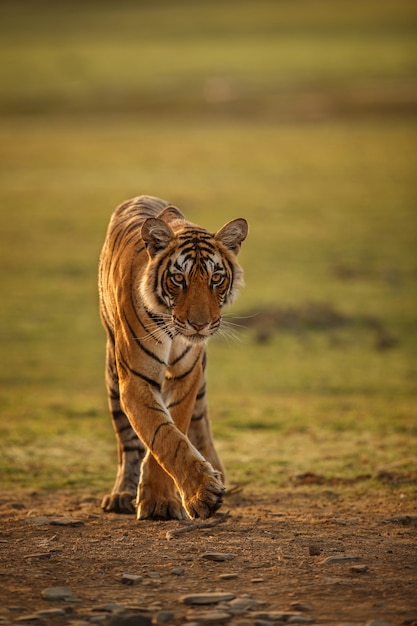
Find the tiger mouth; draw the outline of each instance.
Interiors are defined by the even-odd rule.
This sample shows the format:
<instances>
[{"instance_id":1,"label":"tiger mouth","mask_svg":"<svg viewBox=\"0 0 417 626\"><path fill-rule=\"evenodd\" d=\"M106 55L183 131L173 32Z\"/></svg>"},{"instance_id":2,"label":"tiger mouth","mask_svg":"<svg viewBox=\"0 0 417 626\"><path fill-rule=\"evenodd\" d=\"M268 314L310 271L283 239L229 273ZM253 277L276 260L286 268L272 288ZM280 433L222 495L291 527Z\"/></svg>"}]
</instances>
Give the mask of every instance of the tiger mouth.
<instances>
[{"instance_id":1,"label":"tiger mouth","mask_svg":"<svg viewBox=\"0 0 417 626\"><path fill-rule=\"evenodd\" d=\"M206 341L216 333L220 326L221 319L208 323L205 326L201 325L197 328L191 323L187 321L185 323L175 318L174 319L175 328L177 333L187 340L194 343L202 343Z\"/></svg>"}]
</instances>

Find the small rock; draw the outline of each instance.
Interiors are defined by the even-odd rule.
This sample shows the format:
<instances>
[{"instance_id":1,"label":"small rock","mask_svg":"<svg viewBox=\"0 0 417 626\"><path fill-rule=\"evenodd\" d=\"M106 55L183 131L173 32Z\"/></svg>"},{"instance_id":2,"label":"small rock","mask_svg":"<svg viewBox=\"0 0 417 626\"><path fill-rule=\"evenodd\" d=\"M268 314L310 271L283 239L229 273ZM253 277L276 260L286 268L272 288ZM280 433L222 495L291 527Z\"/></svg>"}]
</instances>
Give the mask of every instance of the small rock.
<instances>
[{"instance_id":1,"label":"small rock","mask_svg":"<svg viewBox=\"0 0 417 626\"><path fill-rule=\"evenodd\" d=\"M153 617L152 622L152 624L165 624L169 623L173 621L175 616L173 612L169 611L160 611L157 615Z\"/></svg>"},{"instance_id":2,"label":"small rock","mask_svg":"<svg viewBox=\"0 0 417 626\"><path fill-rule=\"evenodd\" d=\"M238 574L236 573L224 573L219 575L219 580L230 580L238 578Z\"/></svg>"},{"instance_id":3,"label":"small rock","mask_svg":"<svg viewBox=\"0 0 417 626\"><path fill-rule=\"evenodd\" d=\"M142 577L143 576L124 573L121 580L122 584L129 585L134 585L142 581Z\"/></svg>"},{"instance_id":4,"label":"small rock","mask_svg":"<svg viewBox=\"0 0 417 626\"><path fill-rule=\"evenodd\" d=\"M383 523L398 523L404 525L410 525L414 523L417 523L417 515L397 515L385 519Z\"/></svg>"},{"instance_id":5,"label":"small rock","mask_svg":"<svg viewBox=\"0 0 417 626\"><path fill-rule=\"evenodd\" d=\"M42 591L41 595L45 600L54 601L58 601L79 602L79 599L73 596L71 589L67 587L49 587Z\"/></svg>"},{"instance_id":6,"label":"small rock","mask_svg":"<svg viewBox=\"0 0 417 626\"><path fill-rule=\"evenodd\" d=\"M316 556L320 555L322 551L320 547L316 544L311 544L309 547L309 552L310 556Z\"/></svg>"},{"instance_id":7,"label":"small rock","mask_svg":"<svg viewBox=\"0 0 417 626\"><path fill-rule=\"evenodd\" d=\"M189 605L197 605L216 604L220 602L232 600L235 598L235 594L231 593L211 592L206 593L198 594L190 594L180 597L180 602Z\"/></svg>"},{"instance_id":8,"label":"small rock","mask_svg":"<svg viewBox=\"0 0 417 626\"><path fill-rule=\"evenodd\" d=\"M330 556L319 563L322 564L336 564L348 562L356 560L361 560L361 557L357 555L342 554L338 554L336 555Z\"/></svg>"},{"instance_id":9,"label":"small rock","mask_svg":"<svg viewBox=\"0 0 417 626\"><path fill-rule=\"evenodd\" d=\"M61 609L57 609L53 608L55 609L46 609L38 611L37 611L36 615L37 615L41 618L55 617L60 616L64 616L67 614L65 610Z\"/></svg>"},{"instance_id":10,"label":"small rock","mask_svg":"<svg viewBox=\"0 0 417 626\"><path fill-rule=\"evenodd\" d=\"M51 519L49 520L49 524L55 526L68 526L75 527L79 526L84 525L83 521L79 519L68 517L63 517L61 518L57 518Z\"/></svg>"},{"instance_id":11,"label":"small rock","mask_svg":"<svg viewBox=\"0 0 417 626\"><path fill-rule=\"evenodd\" d=\"M184 575L185 571L183 568L177 567L173 567L175 568L172 568L170 573L177 576L181 576Z\"/></svg>"},{"instance_id":12,"label":"small rock","mask_svg":"<svg viewBox=\"0 0 417 626\"><path fill-rule=\"evenodd\" d=\"M228 553L205 552L202 556L202 558L213 561L222 562L233 559L235 555Z\"/></svg>"},{"instance_id":13,"label":"small rock","mask_svg":"<svg viewBox=\"0 0 417 626\"><path fill-rule=\"evenodd\" d=\"M270 623L274 621L283 621L285 618L285 613L283 612L279 612L275 611L271 612L267 612L263 611L264 612L256 612L251 614L255 619L256 621L261 620Z\"/></svg>"},{"instance_id":14,"label":"small rock","mask_svg":"<svg viewBox=\"0 0 417 626\"><path fill-rule=\"evenodd\" d=\"M20 623L20 622L24 623L28 622L32 622L42 619L36 614L29 614L31 615L27 615L21 616L16 619L16 623Z\"/></svg>"},{"instance_id":15,"label":"small rock","mask_svg":"<svg viewBox=\"0 0 417 626\"><path fill-rule=\"evenodd\" d=\"M190 619L192 620L196 620L198 624L212 624L216 626L219 624L223 624L230 620L230 614L224 611L216 610L211 611L203 612L197 614L193 614L186 617L187 621Z\"/></svg>"},{"instance_id":16,"label":"small rock","mask_svg":"<svg viewBox=\"0 0 417 626\"><path fill-rule=\"evenodd\" d=\"M266 580L263 578L254 578L250 580L252 581L251 582L256 584L261 583L262 583Z\"/></svg>"},{"instance_id":17,"label":"small rock","mask_svg":"<svg viewBox=\"0 0 417 626\"><path fill-rule=\"evenodd\" d=\"M105 603L107 604L100 605L92 608L91 611L94 612L98 612L113 613L124 609L124 606L116 603Z\"/></svg>"},{"instance_id":18,"label":"small rock","mask_svg":"<svg viewBox=\"0 0 417 626\"><path fill-rule=\"evenodd\" d=\"M50 523L50 519L45 516L38 516L34 517L30 517L25 519L25 522L30 523L36 526L49 525Z\"/></svg>"},{"instance_id":19,"label":"small rock","mask_svg":"<svg viewBox=\"0 0 417 626\"><path fill-rule=\"evenodd\" d=\"M372 620L367 621L365 625L366 626L390 626L390 623L383 621L378 620L374 620L370 619Z\"/></svg>"},{"instance_id":20,"label":"small rock","mask_svg":"<svg viewBox=\"0 0 417 626\"><path fill-rule=\"evenodd\" d=\"M286 623L291 624L309 624L313 622L313 619L307 616L303 615L299 614L301 615L297 615L289 616L287 620L286 618Z\"/></svg>"},{"instance_id":21,"label":"small rock","mask_svg":"<svg viewBox=\"0 0 417 626\"><path fill-rule=\"evenodd\" d=\"M153 572L148 572L147 575L150 578L155 579L159 579L161 576L162 575L158 572L157 572L151 571Z\"/></svg>"},{"instance_id":22,"label":"small rock","mask_svg":"<svg viewBox=\"0 0 417 626\"><path fill-rule=\"evenodd\" d=\"M258 601L248 596L243 596L234 599L230 602L229 606L233 613L233 614L238 615L243 613L246 611L255 609L265 605L265 601Z\"/></svg>"},{"instance_id":23,"label":"small rock","mask_svg":"<svg viewBox=\"0 0 417 626\"><path fill-rule=\"evenodd\" d=\"M313 607L311 605L296 601L290 603L291 608L297 611L305 612L309 612L313 611Z\"/></svg>"},{"instance_id":24,"label":"small rock","mask_svg":"<svg viewBox=\"0 0 417 626\"><path fill-rule=\"evenodd\" d=\"M354 573L360 573L360 574L368 572L369 569L367 565L354 565L349 569Z\"/></svg>"},{"instance_id":25,"label":"small rock","mask_svg":"<svg viewBox=\"0 0 417 626\"><path fill-rule=\"evenodd\" d=\"M51 557L52 552L40 552L42 553L37 553L29 554L24 556L25 559L50 559Z\"/></svg>"},{"instance_id":26,"label":"small rock","mask_svg":"<svg viewBox=\"0 0 417 626\"><path fill-rule=\"evenodd\" d=\"M108 622L108 626L152 626L152 618L150 614L146 614L138 612L132 612L131 611L124 613L119 613L111 617L110 621Z\"/></svg>"}]
</instances>

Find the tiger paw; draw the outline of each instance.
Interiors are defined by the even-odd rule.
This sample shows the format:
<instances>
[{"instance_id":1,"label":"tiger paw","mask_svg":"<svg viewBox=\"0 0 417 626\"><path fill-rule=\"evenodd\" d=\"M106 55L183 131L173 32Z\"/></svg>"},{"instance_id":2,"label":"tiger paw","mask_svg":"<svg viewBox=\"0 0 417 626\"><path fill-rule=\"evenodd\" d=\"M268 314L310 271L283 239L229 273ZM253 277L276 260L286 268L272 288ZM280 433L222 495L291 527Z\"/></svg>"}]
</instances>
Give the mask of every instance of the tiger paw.
<instances>
[{"instance_id":1,"label":"tiger paw","mask_svg":"<svg viewBox=\"0 0 417 626\"><path fill-rule=\"evenodd\" d=\"M219 479L219 475L216 471L209 474L205 474L202 479L196 493L192 496L188 498L184 498L184 505L190 518L198 518L205 519L211 517L219 509L222 504L225 492L225 488Z\"/></svg>"},{"instance_id":2,"label":"tiger paw","mask_svg":"<svg viewBox=\"0 0 417 626\"><path fill-rule=\"evenodd\" d=\"M183 507L179 498L173 497L168 498L148 497L139 500L137 515L137 518L142 520L149 519L165 520L176 519L181 520L187 518L187 515Z\"/></svg>"},{"instance_id":3,"label":"tiger paw","mask_svg":"<svg viewBox=\"0 0 417 626\"><path fill-rule=\"evenodd\" d=\"M101 503L101 507L105 512L109 512L129 514L134 514L136 510L134 502L135 496L128 492L116 492L105 496Z\"/></svg>"}]
</instances>

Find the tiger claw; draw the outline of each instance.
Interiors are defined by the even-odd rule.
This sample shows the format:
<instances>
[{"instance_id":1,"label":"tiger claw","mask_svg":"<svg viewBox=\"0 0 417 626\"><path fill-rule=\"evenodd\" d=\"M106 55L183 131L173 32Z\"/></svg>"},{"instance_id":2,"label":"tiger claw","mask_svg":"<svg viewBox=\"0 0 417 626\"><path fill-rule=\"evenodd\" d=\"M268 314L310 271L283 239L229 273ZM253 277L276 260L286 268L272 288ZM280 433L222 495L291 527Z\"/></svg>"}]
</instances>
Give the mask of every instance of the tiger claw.
<instances>
[{"instance_id":1,"label":"tiger claw","mask_svg":"<svg viewBox=\"0 0 417 626\"><path fill-rule=\"evenodd\" d=\"M135 497L136 496L128 492L119 492L106 495L103 499L101 503L101 508L106 512L110 512L126 514L134 514L136 511L134 501Z\"/></svg>"},{"instance_id":2,"label":"tiger claw","mask_svg":"<svg viewBox=\"0 0 417 626\"><path fill-rule=\"evenodd\" d=\"M221 507L225 493L225 487L217 480L215 476L211 476L199 489L196 495L190 498L184 504L188 514L192 518L197 518L206 519L214 515L217 510Z\"/></svg>"},{"instance_id":3,"label":"tiger claw","mask_svg":"<svg viewBox=\"0 0 417 626\"><path fill-rule=\"evenodd\" d=\"M157 500L149 499L140 500L137 514L137 518L141 520L151 519L158 520L168 520L173 519L182 520L187 518L187 514L183 508L179 499L171 498L166 500L164 499Z\"/></svg>"}]
</instances>

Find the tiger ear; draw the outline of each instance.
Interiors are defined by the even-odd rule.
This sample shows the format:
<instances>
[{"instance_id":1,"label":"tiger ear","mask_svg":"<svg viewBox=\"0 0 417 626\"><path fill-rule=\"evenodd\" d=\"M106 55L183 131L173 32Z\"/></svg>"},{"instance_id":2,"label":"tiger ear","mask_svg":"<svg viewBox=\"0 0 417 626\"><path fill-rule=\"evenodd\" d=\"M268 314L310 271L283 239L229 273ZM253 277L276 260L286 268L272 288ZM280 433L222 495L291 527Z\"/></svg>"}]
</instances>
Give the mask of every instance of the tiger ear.
<instances>
[{"instance_id":1,"label":"tiger ear","mask_svg":"<svg viewBox=\"0 0 417 626\"><path fill-rule=\"evenodd\" d=\"M158 214L158 219L160 219L166 222L169 222L175 220L182 219L180 220L185 220L185 217L177 207L170 205L166 207Z\"/></svg>"},{"instance_id":2,"label":"tiger ear","mask_svg":"<svg viewBox=\"0 0 417 626\"><path fill-rule=\"evenodd\" d=\"M145 244L150 257L154 257L158 252L166 248L170 242L174 238L174 234L171 228L163 221L157 218L147 218L142 226L141 232L141 236Z\"/></svg>"},{"instance_id":3,"label":"tiger ear","mask_svg":"<svg viewBox=\"0 0 417 626\"><path fill-rule=\"evenodd\" d=\"M238 218L225 224L215 235L215 239L223 244L236 255L239 252L242 241L244 241L248 233L248 222L243 218Z\"/></svg>"}]
</instances>

